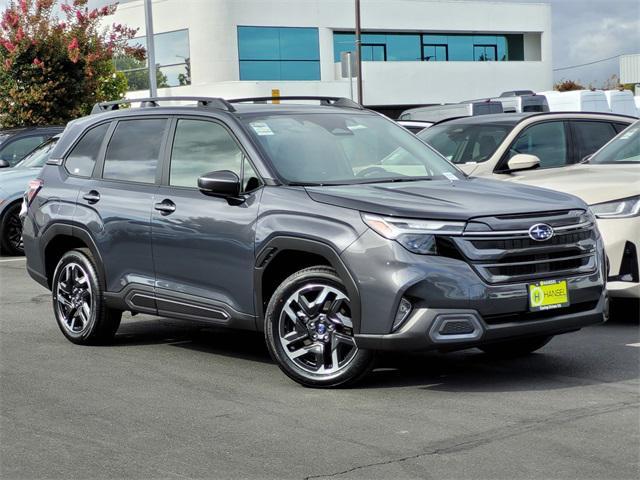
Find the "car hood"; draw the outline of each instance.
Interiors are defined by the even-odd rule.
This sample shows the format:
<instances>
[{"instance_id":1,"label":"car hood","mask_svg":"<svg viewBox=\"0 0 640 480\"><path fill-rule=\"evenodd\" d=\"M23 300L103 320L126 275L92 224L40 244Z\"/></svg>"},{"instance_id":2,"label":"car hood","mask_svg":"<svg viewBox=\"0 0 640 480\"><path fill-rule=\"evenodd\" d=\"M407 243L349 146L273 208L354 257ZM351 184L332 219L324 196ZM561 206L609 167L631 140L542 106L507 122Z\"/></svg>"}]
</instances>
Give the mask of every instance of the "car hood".
<instances>
[{"instance_id":1,"label":"car hood","mask_svg":"<svg viewBox=\"0 0 640 480\"><path fill-rule=\"evenodd\" d=\"M586 208L583 202L573 196L558 192L549 191L534 187L495 180L479 178L472 178L456 181L441 180L335 186L306 187L307 192L315 201L362 211L384 215L435 219L466 220L477 217L537 212L554 211L562 209Z\"/></svg>"},{"instance_id":2,"label":"car hood","mask_svg":"<svg viewBox=\"0 0 640 480\"><path fill-rule=\"evenodd\" d=\"M578 196L588 204L592 205L619 199L640 195L640 165L625 164L621 165L610 164L602 165L579 164L570 167L535 171L528 172L520 176L512 176L507 179L515 183L532 185L560 191Z\"/></svg>"}]
</instances>

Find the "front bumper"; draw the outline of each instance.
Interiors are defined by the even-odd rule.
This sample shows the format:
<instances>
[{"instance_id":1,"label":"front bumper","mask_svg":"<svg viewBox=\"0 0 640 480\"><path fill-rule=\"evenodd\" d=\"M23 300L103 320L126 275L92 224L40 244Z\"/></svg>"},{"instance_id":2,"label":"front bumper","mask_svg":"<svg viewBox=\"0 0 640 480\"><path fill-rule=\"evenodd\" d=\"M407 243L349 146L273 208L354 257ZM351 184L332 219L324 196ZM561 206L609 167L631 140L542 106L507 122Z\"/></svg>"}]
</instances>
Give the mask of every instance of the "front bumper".
<instances>
[{"instance_id":1,"label":"front bumper","mask_svg":"<svg viewBox=\"0 0 640 480\"><path fill-rule=\"evenodd\" d=\"M580 329L584 326L604 322L608 306L608 299L605 289L602 247L599 242L598 268L592 273L566 278L571 305L567 308L538 313L529 313L528 283L491 284L485 283L470 264L462 260L447 257L414 255L395 242L384 239L372 231L368 231L342 253L343 261L348 265L360 293L360 318L354 334L359 347L380 350L423 350L468 348L485 343L518 337L552 335ZM402 297L408 298L413 306L412 313L397 331L392 333L392 324ZM439 335L443 320L463 316L476 327L473 332L465 331L464 325L457 335L454 324L446 335Z\"/></svg>"},{"instance_id":2,"label":"front bumper","mask_svg":"<svg viewBox=\"0 0 640 480\"><path fill-rule=\"evenodd\" d=\"M607 288L611 297L623 297L640 298L640 279L636 277L640 269L640 217L617 219L598 219L598 226L603 239L605 251L609 261L609 280ZM630 269L629 262L634 262L635 270L632 274L626 271Z\"/></svg>"},{"instance_id":3,"label":"front bumper","mask_svg":"<svg viewBox=\"0 0 640 480\"><path fill-rule=\"evenodd\" d=\"M500 341L525 337L555 335L575 331L583 327L604 322L608 308L608 298L604 292L598 303L590 310L577 313L561 314L550 318L527 321L513 321L496 324L489 324L474 310L420 309L414 312L410 319L396 332L384 335L359 334L355 336L357 345L365 349L395 351L458 350ZM459 321L463 320L474 326L474 330L456 334L441 334L446 320Z\"/></svg>"}]
</instances>

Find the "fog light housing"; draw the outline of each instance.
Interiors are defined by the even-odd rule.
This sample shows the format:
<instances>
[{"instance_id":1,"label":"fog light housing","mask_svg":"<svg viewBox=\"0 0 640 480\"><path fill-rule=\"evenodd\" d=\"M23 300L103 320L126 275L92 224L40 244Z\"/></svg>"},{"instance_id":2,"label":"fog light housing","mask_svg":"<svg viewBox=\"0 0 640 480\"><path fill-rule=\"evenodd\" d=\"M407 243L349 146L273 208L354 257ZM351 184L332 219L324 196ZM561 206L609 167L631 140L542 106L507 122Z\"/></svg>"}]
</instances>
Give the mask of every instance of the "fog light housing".
<instances>
[{"instance_id":1,"label":"fog light housing","mask_svg":"<svg viewBox=\"0 0 640 480\"><path fill-rule=\"evenodd\" d=\"M400 302L395 317L392 327L392 332L398 330L409 316L412 310L412 305L410 301L403 297Z\"/></svg>"}]
</instances>

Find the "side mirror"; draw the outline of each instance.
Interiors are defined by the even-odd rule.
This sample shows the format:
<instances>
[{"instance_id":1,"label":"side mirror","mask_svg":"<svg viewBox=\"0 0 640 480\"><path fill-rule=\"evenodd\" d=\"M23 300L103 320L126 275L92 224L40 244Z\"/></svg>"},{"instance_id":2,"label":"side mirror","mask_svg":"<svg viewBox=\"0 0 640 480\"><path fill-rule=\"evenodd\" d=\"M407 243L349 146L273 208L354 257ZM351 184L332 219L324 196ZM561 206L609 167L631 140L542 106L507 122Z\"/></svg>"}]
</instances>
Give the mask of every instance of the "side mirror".
<instances>
[{"instance_id":1,"label":"side mirror","mask_svg":"<svg viewBox=\"0 0 640 480\"><path fill-rule=\"evenodd\" d=\"M521 171L534 169L539 167L540 163L540 160L537 156L528 154L515 154L507 163L507 171L503 173L508 173L516 171Z\"/></svg>"},{"instance_id":2,"label":"side mirror","mask_svg":"<svg viewBox=\"0 0 640 480\"><path fill-rule=\"evenodd\" d=\"M203 193L208 195L226 197L239 197L241 185L239 177L235 173L228 170L222 170L220 171L210 172L199 177L197 182L199 190Z\"/></svg>"},{"instance_id":3,"label":"side mirror","mask_svg":"<svg viewBox=\"0 0 640 480\"><path fill-rule=\"evenodd\" d=\"M0 159L0 168L9 168L11 165L8 161L4 159Z\"/></svg>"}]
</instances>

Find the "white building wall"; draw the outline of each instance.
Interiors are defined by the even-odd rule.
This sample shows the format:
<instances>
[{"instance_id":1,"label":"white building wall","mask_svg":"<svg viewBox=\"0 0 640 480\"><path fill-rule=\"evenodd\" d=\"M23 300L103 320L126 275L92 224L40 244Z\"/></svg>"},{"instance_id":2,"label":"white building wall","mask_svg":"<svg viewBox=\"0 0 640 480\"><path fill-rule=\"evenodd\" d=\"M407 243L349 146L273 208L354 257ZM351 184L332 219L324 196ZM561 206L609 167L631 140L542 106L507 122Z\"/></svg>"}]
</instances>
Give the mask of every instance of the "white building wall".
<instances>
[{"instance_id":1,"label":"white building wall","mask_svg":"<svg viewBox=\"0 0 640 480\"><path fill-rule=\"evenodd\" d=\"M271 95L271 88L279 88L282 95L349 95L348 81L340 78L340 71L334 63L333 30L353 30L355 19L353 2L345 0L154 0L154 28L156 33L188 28L193 81L190 86L161 89L161 95L201 95L233 97L251 95ZM495 96L505 90L518 89L547 90L552 88L551 27L550 6L546 4L441 0L363 0L362 5L362 25L364 31L499 33L525 33L525 61L499 62L365 62L363 69L365 103L372 105L452 102L464 99ZM260 82L239 81L237 25L318 27L321 65L321 82L295 81ZM120 5L113 21L140 28L140 35L144 35L144 10L142 0L134 0Z\"/></svg>"}]
</instances>

